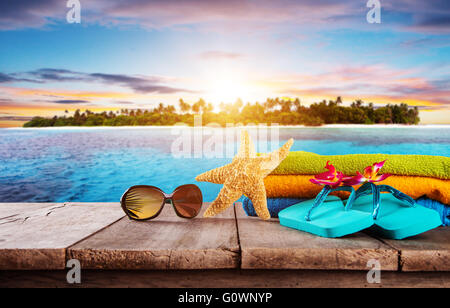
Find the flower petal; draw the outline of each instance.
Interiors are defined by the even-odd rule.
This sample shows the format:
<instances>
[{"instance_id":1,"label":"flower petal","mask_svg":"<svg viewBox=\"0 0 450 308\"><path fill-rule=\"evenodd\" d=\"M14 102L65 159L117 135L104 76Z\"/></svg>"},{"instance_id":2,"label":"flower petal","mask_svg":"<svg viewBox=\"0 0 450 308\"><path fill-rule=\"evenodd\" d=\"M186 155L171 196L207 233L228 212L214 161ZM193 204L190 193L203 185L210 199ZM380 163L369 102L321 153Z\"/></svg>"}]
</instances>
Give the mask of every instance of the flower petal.
<instances>
[{"instance_id":1,"label":"flower petal","mask_svg":"<svg viewBox=\"0 0 450 308\"><path fill-rule=\"evenodd\" d=\"M323 185L329 185L333 183L334 183L334 182L326 180L322 180L310 179L309 181L314 184Z\"/></svg>"},{"instance_id":2,"label":"flower petal","mask_svg":"<svg viewBox=\"0 0 450 308\"><path fill-rule=\"evenodd\" d=\"M374 175L374 171L372 166L367 166L364 170L364 177L369 179L370 178Z\"/></svg>"},{"instance_id":3,"label":"flower petal","mask_svg":"<svg viewBox=\"0 0 450 308\"><path fill-rule=\"evenodd\" d=\"M324 172L314 176L314 178L322 180L331 179L333 179L335 176L335 174L329 171L328 172Z\"/></svg>"},{"instance_id":4,"label":"flower petal","mask_svg":"<svg viewBox=\"0 0 450 308\"><path fill-rule=\"evenodd\" d=\"M393 174L386 173L384 174L383 174L375 178L370 180L369 182L380 182L384 180L388 177L392 175Z\"/></svg>"},{"instance_id":5,"label":"flower petal","mask_svg":"<svg viewBox=\"0 0 450 308\"><path fill-rule=\"evenodd\" d=\"M340 186L343 180L344 176L342 172L337 172L337 177L335 178L335 182L331 184L329 184L332 188L336 188L336 187Z\"/></svg>"},{"instance_id":6,"label":"flower petal","mask_svg":"<svg viewBox=\"0 0 450 308\"><path fill-rule=\"evenodd\" d=\"M384 165L386 160L376 163L373 164L373 170L375 174L376 175Z\"/></svg>"},{"instance_id":7,"label":"flower petal","mask_svg":"<svg viewBox=\"0 0 450 308\"><path fill-rule=\"evenodd\" d=\"M330 161L327 161L325 168L329 170L329 172L333 174L333 176L336 176L337 175L336 171L336 167L335 169L334 165L330 164Z\"/></svg>"},{"instance_id":8,"label":"flower petal","mask_svg":"<svg viewBox=\"0 0 450 308\"><path fill-rule=\"evenodd\" d=\"M357 175L352 177L347 177L343 179L343 181L344 185L348 185L350 186L357 185L361 184L367 180L361 173L357 171Z\"/></svg>"},{"instance_id":9,"label":"flower petal","mask_svg":"<svg viewBox=\"0 0 450 308\"><path fill-rule=\"evenodd\" d=\"M328 161L327 162L325 168L329 170L328 172L324 172L314 176L315 177L309 180L312 183L320 185L328 185L332 187L333 188L335 188L342 184L342 183L344 176L342 172L337 172L335 167Z\"/></svg>"}]
</instances>

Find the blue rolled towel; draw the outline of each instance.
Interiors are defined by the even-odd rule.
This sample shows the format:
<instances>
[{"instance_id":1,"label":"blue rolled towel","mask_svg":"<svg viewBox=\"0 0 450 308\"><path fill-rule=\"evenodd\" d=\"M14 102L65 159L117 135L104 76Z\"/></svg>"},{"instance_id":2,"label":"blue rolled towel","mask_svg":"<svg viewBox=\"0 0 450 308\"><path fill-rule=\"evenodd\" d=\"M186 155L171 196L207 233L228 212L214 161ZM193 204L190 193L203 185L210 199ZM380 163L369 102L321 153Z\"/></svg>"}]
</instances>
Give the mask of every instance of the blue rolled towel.
<instances>
[{"instance_id":1,"label":"blue rolled towel","mask_svg":"<svg viewBox=\"0 0 450 308\"><path fill-rule=\"evenodd\" d=\"M303 198L267 198L267 206L270 213L271 217L277 218L280 211L290 206L309 199ZM444 226L450 226L450 206L447 206L437 201L430 199L426 197L422 197L416 200L419 205L435 210L440 214ZM250 199L245 196L242 201L243 206L244 210L248 216L257 216L252 203Z\"/></svg>"},{"instance_id":2,"label":"blue rolled towel","mask_svg":"<svg viewBox=\"0 0 450 308\"><path fill-rule=\"evenodd\" d=\"M430 199L426 197L422 197L418 199L417 198L416 202L421 205L428 208L432 209L438 212L439 213L444 226L450 226L450 206L447 206L435 200Z\"/></svg>"},{"instance_id":3,"label":"blue rolled towel","mask_svg":"<svg viewBox=\"0 0 450 308\"><path fill-rule=\"evenodd\" d=\"M270 213L271 217L278 218L278 213L282 210L290 206L309 199L301 198L267 198L267 207ZM257 216L252 203L250 199L246 197L244 197L242 202L244 210L248 216Z\"/></svg>"}]
</instances>

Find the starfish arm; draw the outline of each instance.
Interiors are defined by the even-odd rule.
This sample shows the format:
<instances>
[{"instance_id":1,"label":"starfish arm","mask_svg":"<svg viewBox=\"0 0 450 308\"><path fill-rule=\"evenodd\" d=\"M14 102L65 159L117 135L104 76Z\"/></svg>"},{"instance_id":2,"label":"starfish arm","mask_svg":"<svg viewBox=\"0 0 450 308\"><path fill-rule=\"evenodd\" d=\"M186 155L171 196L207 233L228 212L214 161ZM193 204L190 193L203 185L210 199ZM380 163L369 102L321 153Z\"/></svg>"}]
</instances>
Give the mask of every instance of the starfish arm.
<instances>
[{"instance_id":1,"label":"starfish arm","mask_svg":"<svg viewBox=\"0 0 450 308\"><path fill-rule=\"evenodd\" d=\"M263 180L262 179L257 181L251 185L250 189L246 190L245 195L251 200L256 213L261 219L266 220L270 218L271 217L269 212L267 208L267 203L266 192Z\"/></svg>"},{"instance_id":2,"label":"starfish arm","mask_svg":"<svg viewBox=\"0 0 450 308\"><path fill-rule=\"evenodd\" d=\"M255 148L249 135L247 130L242 130L241 135L241 144L238 152L236 156L237 157L241 158L256 157L256 153Z\"/></svg>"},{"instance_id":3,"label":"starfish arm","mask_svg":"<svg viewBox=\"0 0 450 308\"><path fill-rule=\"evenodd\" d=\"M195 177L196 181L198 181L209 182L217 184L224 184L226 180L226 176L228 172L230 169L230 164L214 169L210 170L199 175Z\"/></svg>"},{"instance_id":4,"label":"starfish arm","mask_svg":"<svg viewBox=\"0 0 450 308\"><path fill-rule=\"evenodd\" d=\"M225 184L219 193L217 197L207 209L203 216L206 217L210 217L215 215L223 211L233 204L236 200L242 196L242 191L236 191L234 186Z\"/></svg>"},{"instance_id":5,"label":"starfish arm","mask_svg":"<svg viewBox=\"0 0 450 308\"><path fill-rule=\"evenodd\" d=\"M269 174L286 158L293 143L293 139L291 138L280 148L277 150L271 153L267 156L263 158L263 161L261 165L261 170L265 170L267 176Z\"/></svg>"}]
</instances>

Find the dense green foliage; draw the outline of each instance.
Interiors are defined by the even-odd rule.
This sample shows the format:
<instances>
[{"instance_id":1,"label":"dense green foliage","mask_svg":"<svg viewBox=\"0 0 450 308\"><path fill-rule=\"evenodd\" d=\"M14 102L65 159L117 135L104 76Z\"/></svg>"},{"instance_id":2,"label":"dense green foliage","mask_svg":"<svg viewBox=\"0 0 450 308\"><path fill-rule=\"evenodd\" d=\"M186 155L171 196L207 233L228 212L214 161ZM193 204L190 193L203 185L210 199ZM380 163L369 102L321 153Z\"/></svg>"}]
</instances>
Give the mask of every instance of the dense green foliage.
<instances>
[{"instance_id":1,"label":"dense green foliage","mask_svg":"<svg viewBox=\"0 0 450 308\"><path fill-rule=\"evenodd\" d=\"M377 123L392 124L419 124L418 107L410 108L407 104L393 105L389 104L383 107L375 108L372 103L364 104L360 99L348 106L343 106L340 96L334 101L315 103L307 107L302 105L299 100L267 99L265 103L244 104L239 100L232 104L220 104L220 112L213 112L213 106L201 99L197 102L191 105L180 99L178 113L173 105L164 106L161 102L155 109L124 109L114 112L94 113L88 110L84 112L77 110L73 116L68 116L48 118L36 117L24 124L24 127L71 126L123 126L146 125L173 125L180 122L193 126L194 114L202 114L202 125L214 123L224 126L228 123L255 124L267 124L276 123L282 125L301 125L316 126L324 124L344 123L353 124L373 124Z\"/></svg>"}]
</instances>

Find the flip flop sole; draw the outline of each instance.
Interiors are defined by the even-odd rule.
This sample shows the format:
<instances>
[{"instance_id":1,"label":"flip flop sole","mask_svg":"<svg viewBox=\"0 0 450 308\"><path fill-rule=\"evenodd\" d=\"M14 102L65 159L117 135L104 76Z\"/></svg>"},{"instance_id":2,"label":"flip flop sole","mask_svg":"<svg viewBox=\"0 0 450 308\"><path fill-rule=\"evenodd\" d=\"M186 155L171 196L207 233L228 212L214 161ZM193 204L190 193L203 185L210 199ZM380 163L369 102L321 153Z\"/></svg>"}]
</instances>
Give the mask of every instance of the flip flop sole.
<instances>
[{"instance_id":1,"label":"flip flop sole","mask_svg":"<svg viewBox=\"0 0 450 308\"><path fill-rule=\"evenodd\" d=\"M314 200L305 201L291 206L279 212L278 214L281 225L314 234L322 237L333 238L340 237L358 232L373 225L372 214L355 210L345 211L344 205L341 199L330 194L321 205L315 208L311 216L311 221L306 221L305 217L313 204Z\"/></svg>"},{"instance_id":2,"label":"flip flop sole","mask_svg":"<svg viewBox=\"0 0 450 308\"><path fill-rule=\"evenodd\" d=\"M379 213L374 225L370 230L383 237L391 239L402 239L416 235L430 230L440 226L442 222L439 215L436 211L424 207L418 204L416 207L411 207L403 201L399 200L389 193L380 193L380 208ZM372 213L372 195L359 197L353 204L352 209Z\"/></svg>"}]
</instances>

